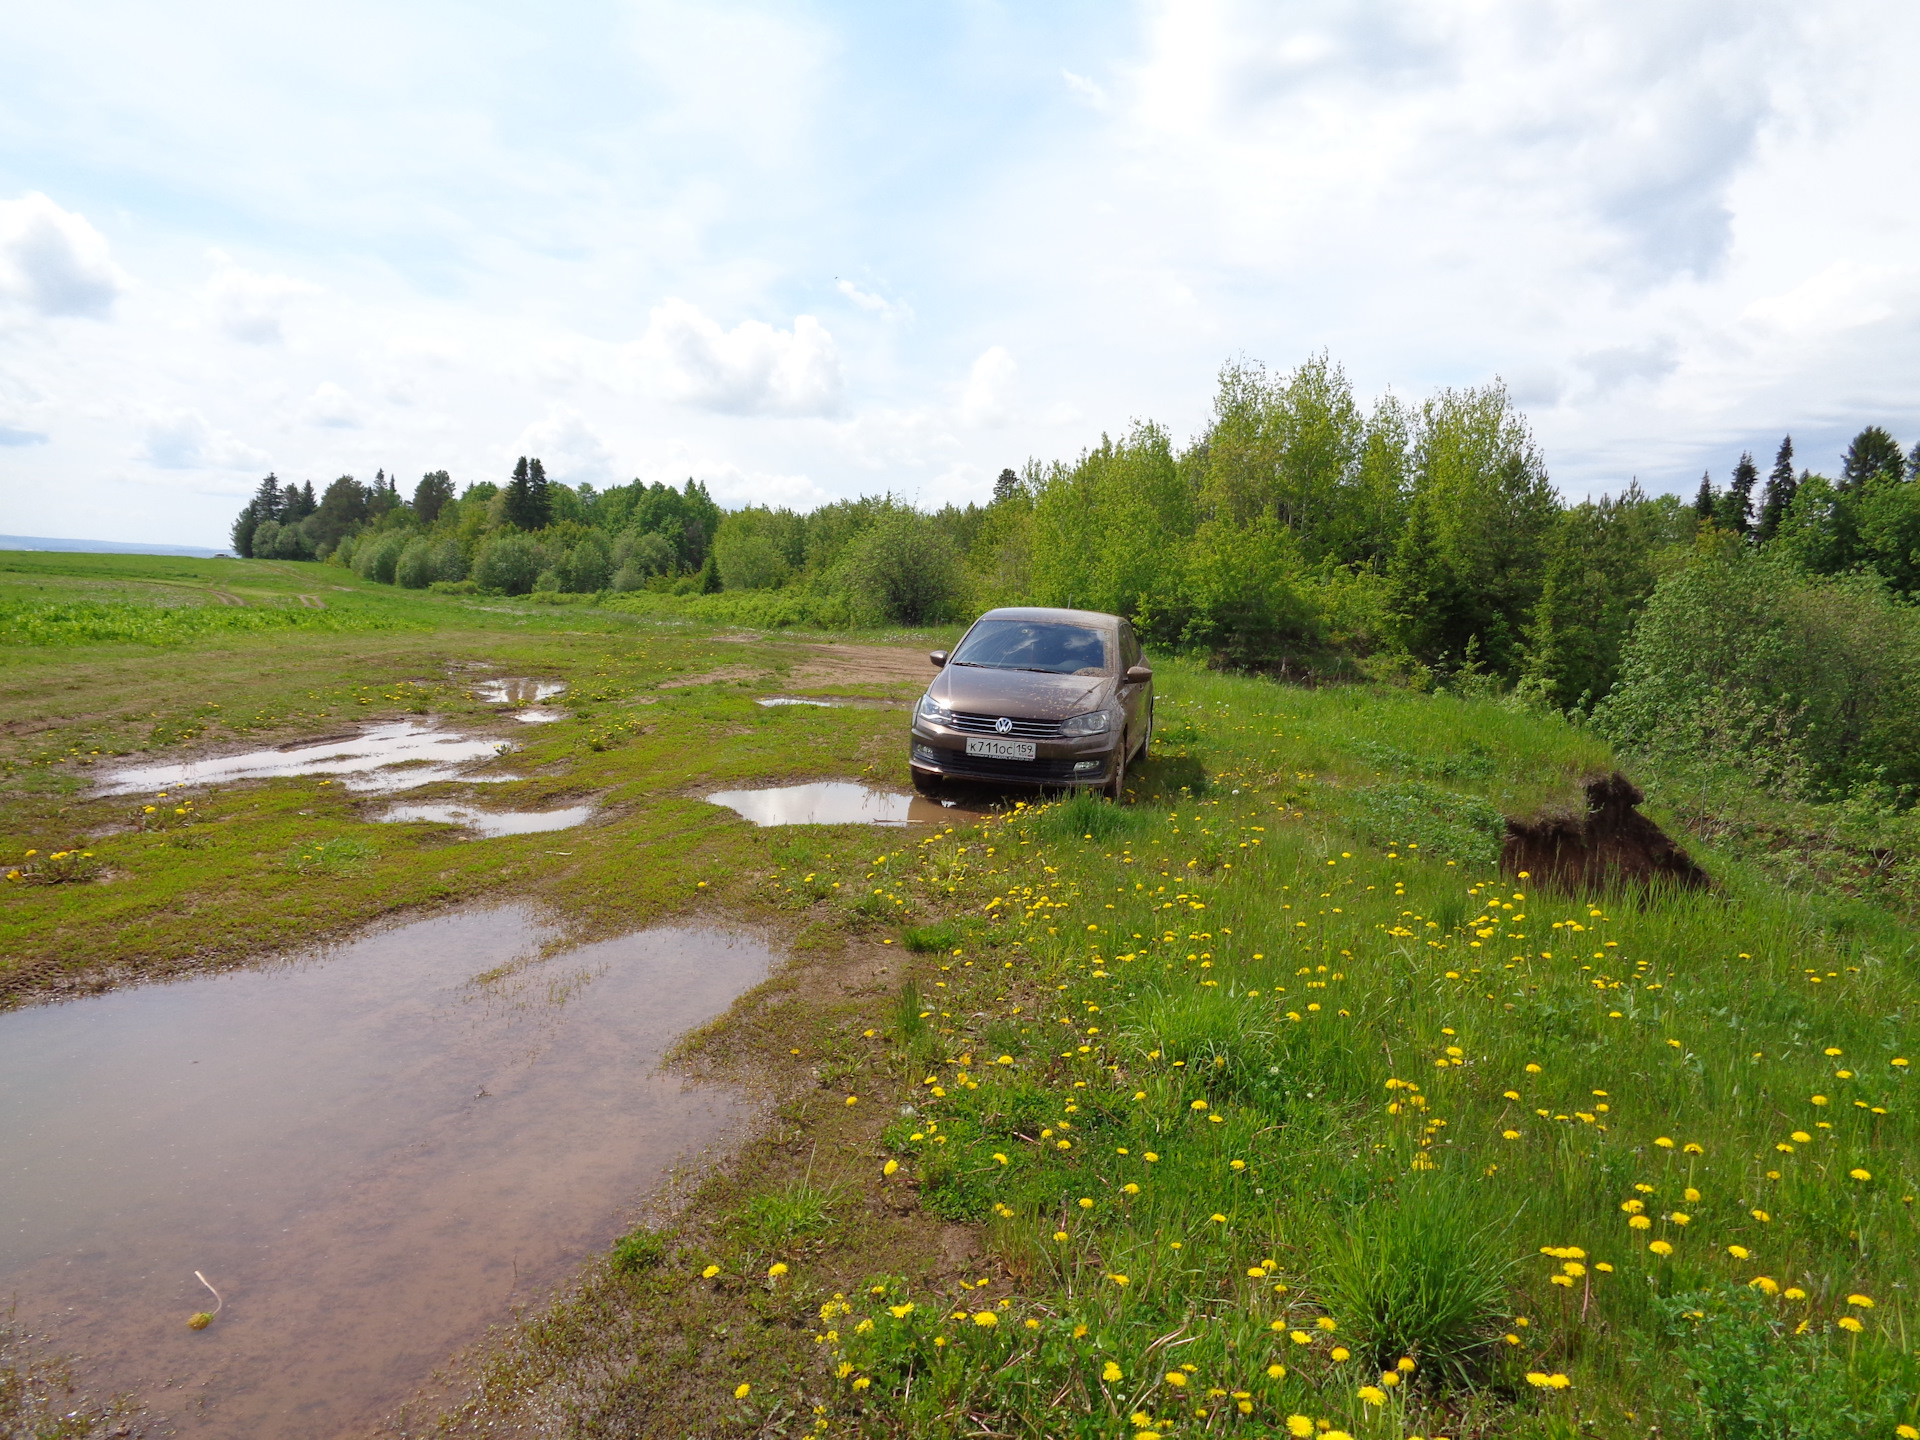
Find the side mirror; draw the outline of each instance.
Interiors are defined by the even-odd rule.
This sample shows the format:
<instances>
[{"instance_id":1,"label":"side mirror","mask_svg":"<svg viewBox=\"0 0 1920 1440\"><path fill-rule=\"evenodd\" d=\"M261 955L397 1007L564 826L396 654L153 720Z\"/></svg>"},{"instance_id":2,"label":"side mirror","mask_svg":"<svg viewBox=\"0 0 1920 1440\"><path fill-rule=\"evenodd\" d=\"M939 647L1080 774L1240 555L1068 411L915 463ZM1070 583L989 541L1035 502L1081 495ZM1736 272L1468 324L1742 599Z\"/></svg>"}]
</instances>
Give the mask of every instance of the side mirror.
<instances>
[{"instance_id":1,"label":"side mirror","mask_svg":"<svg viewBox=\"0 0 1920 1440\"><path fill-rule=\"evenodd\" d=\"M1125 682L1131 684L1142 684L1151 680L1153 672L1147 665L1134 665L1128 669L1125 675Z\"/></svg>"},{"instance_id":2,"label":"side mirror","mask_svg":"<svg viewBox=\"0 0 1920 1440\"><path fill-rule=\"evenodd\" d=\"M948 662L948 653L943 651L934 651L929 653L929 660L935 668L943 668Z\"/></svg>"}]
</instances>

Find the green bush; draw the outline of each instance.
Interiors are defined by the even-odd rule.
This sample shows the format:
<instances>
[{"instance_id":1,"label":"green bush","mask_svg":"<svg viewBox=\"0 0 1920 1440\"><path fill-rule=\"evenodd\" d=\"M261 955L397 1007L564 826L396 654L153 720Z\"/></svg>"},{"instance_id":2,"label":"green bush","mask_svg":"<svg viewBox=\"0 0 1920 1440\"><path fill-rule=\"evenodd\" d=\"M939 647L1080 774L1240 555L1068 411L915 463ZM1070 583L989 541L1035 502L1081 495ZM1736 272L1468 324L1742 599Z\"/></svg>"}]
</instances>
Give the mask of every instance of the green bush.
<instances>
[{"instance_id":1,"label":"green bush","mask_svg":"<svg viewBox=\"0 0 1920 1440\"><path fill-rule=\"evenodd\" d=\"M920 625L951 619L956 612L962 591L959 555L951 542L924 516L915 511L902 509L890 512L848 545L840 563L840 573L857 610L893 624Z\"/></svg>"},{"instance_id":2,"label":"green bush","mask_svg":"<svg viewBox=\"0 0 1920 1440\"><path fill-rule=\"evenodd\" d=\"M1626 648L1619 687L1595 711L1595 726L1617 743L1661 758L1739 773L1751 781L1799 794L1841 794L1862 783L1920 786L1920 610L1896 598L1878 576L1861 573L1822 579L1712 532L1689 565L1659 583Z\"/></svg>"},{"instance_id":3,"label":"green bush","mask_svg":"<svg viewBox=\"0 0 1920 1440\"><path fill-rule=\"evenodd\" d=\"M355 573L362 578L385 584L394 584L399 559L408 542L408 537L401 533L388 533L369 538L363 538L355 550L352 564Z\"/></svg>"},{"instance_id":4,"label":"green bush","mask_svg":"<svg viewBox=\"0 0 1920 1440\"><path fill-rule=\"evenodd\" d=\"M509 595L523 595L531 592L544 567L545 558L540 546L529 537L517 533L498 536L487 543L480 553L472 577L481 588Z\"/></svg>"}]
</instances>

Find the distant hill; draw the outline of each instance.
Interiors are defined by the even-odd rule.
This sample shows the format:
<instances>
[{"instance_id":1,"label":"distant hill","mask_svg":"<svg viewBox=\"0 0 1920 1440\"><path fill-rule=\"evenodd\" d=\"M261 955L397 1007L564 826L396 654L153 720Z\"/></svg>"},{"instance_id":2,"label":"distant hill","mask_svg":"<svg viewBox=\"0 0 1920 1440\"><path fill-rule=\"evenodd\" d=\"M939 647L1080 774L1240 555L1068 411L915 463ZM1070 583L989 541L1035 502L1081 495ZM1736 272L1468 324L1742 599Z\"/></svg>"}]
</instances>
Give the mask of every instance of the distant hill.
<instances>
[{"instance_id":1,"label":"distant hill","mask_svg":"<svg viewBox=\"0 0 1920 1440\"><path fill-rule=\"evenodd\" d=\"M10 535L0 535L0 550L17 550L168 555L210 558L227 552L201 547Z\"/></svg>"}]
</instances>

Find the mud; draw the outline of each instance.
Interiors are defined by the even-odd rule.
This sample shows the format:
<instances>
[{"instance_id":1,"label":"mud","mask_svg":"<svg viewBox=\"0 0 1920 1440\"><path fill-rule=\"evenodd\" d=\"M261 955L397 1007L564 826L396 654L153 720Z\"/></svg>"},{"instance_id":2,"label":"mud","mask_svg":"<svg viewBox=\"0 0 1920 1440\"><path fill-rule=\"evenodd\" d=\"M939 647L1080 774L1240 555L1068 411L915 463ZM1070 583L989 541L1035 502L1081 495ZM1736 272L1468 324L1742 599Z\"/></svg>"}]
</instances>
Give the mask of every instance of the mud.
<instances>
[{"instance_id":1,"label":"mud","mask_svg":"<svg viewBox=\"0 0 1920 1440\"><path fill-rule=\"evenodd\" d=\"M1585 810L1549 811L1529 820L1509 819L1501 859L1502 869L1512 877L1526 871L1532 885L1577 892L1663 885L1689 889L1708 888L1710 877L1653 821L1637 810L1645 795L1618 771L1584 781Z\"/></svg>"},{"instance_id":2,"label":"mud","mask_svg":"<svg viewBox=\"0 0 1920 1440\"><path fill-rule=\"evenodd\" d=\"M199 1437L330 1437L364 1430L426 1383L451 1355L545 1298L584 1260L625 1230L641 1194L748 1117L736 1092L656 1073L668 1046L767 975L773 958L760 944L704 929L661 929L539 958L552 933L527 910L507 908L445 916L390 930L307 960L0 1014L0 1294L15 1302L17 1318L69 1357L89 1393L137 1392L177 1433ZM226 1301L212 1327L195 1333L186 1319L211 1304L193 1273L201 1270Z\"/></svg>"},{"instance_id":3,"label":"mud","mask_svg":"<svg viewBox=\"0 0 1920 1440\"><path fill-rule=\"evenodd\" d=\"M938 673L929 660L925 651L897 648L843 644L809 646L791 677L793 685L803 688L809 685L865 683L893 683L923 686Z\"/></svg>"}]
</instances>

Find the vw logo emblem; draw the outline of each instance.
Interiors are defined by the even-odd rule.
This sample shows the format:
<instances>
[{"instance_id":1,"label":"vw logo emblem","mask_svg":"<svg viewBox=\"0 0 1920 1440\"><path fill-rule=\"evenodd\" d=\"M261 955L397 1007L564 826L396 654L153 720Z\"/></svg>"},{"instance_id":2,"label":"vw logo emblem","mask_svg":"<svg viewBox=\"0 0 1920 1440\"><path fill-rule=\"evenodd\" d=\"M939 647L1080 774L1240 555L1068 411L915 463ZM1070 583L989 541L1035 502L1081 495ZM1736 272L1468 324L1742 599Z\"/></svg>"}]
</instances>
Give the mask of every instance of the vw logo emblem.
<instances>
[{"instance_id":1,"label":"vw logo emblem","mask_svg":"<svg viewBox=\"0 0 1920 1440\"><path fill-rule=\"evenodd\" d=\"M996 733L1003 735L1011 733L1013 726L1012 719L1005 717L1001 717L995 720L994 727Z\"/></svg>"}]
</instances>

